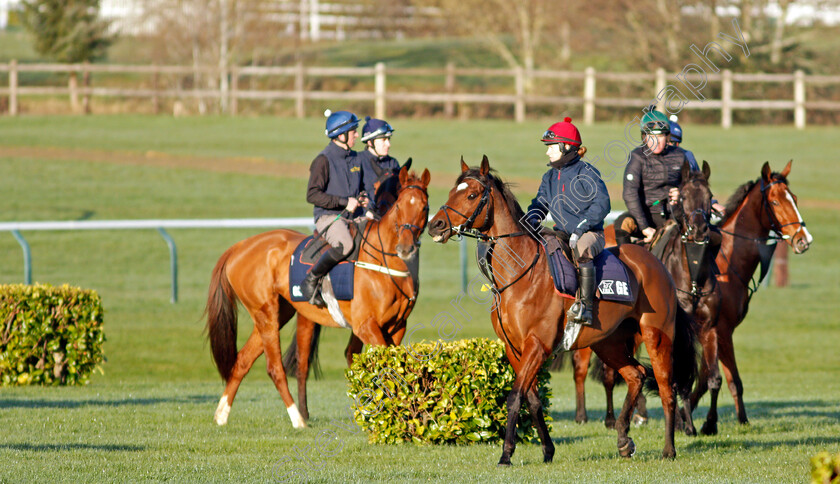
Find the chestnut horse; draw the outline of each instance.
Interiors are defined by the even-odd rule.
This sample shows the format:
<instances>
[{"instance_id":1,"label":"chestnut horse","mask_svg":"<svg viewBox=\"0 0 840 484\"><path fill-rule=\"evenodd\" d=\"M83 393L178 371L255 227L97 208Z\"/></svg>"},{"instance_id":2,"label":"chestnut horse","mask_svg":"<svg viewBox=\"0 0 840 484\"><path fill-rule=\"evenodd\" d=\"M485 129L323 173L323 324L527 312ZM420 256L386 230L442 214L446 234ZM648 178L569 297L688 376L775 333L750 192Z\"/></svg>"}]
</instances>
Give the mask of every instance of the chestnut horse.
<instances>
[{"instance_id":1,"label":"chestnut horse","mask_svg":"<svg viewBox=\"0 0 840 484\"><path fill-rule=\"evenodd\" d=\"M500 288L494 281L495 308L490 315L494 331L505 343L507 356L517 375L507 399L508 417L502 455L498 465L507 466L515 449L517 421L523 398L527 400L529 410L536 423L546 463L553 459L554 447L546 426L535 379L544 362L560 343L564 333L566 311L573 301L557 294L549 270L545 251L534 235L523 223L524 213L509 188L491 170L486 155L479 168L470 168L461 160L462 171L449 195L447 202L429 222L429 232L435 242L444 243L453 235L473 235L491 244L494 255L489 267L495 277L515 265L498 254L506 250L525 261L508 277L513 281ZM636 447L628 435L630 418L646 374L645 368L632 355L632 339L638 334L645 342L660 391L665 421L665 442L663 457L672 458L676 455L674 444L675 388L690 388L692 381L675 381L675 366L694 365L693 347L681 327L687 320L676 317L679 311L673 282L661 263L642 247L628 246L619 248L618 253L631 275L630 286L636 298L632 305L598 300L595 306L593 326L583 326L572 348L592 346L601 359L620 373L628 384L628 393L617 422L619 454L625 457L631 457Z\"/></svg>"},{"instance_id":2,"label":"chestnut horse","mask_svg":"<svg viewBox=\"0 0 840 484\"><path fill-rule=\"evenodd\" d=\"M289 263L294 250L307 235L286 229L263 233L238 242L222 255L213 270L206 309L208 334L215 363L226 385L214 417L217 424L225 425L239 385L258 356L265 351L269 375L282 398L294 428L305 427L308 411L305 399L305 379L297 378L302 397L300 412L289 391L280 348L279 330L296 312L302 317L325 326L339 327L326 308L312 305L307 302L291 302L289 282ZM378 221L369 222L365 228L359 261L376 270L355 269L354 296L351 301L339 301L339 306L355 334L365 344L387 345L400 343L405 333L404 314L413 301L404 295L413 293L413 283L408 277L394 276L395 271L406 272L405 259L410 258L416 250L417 242L427 223L429 171L425 169L421 178L404 167L399 174L400 187L395 205ZM254 328L244 347L237 354L236 347L237 315L237 300L243 304L254 321ZM296 343L307 351L311 335L298 331ZM308 371L307 360L302 359L299 371Z\"/></svg>"},{"instance_id":3,"label":"chestnut horse","mask_svg":"<svg viewBox=\"0 0 840 484\"><path fill-rule=\"evenodd\" d=\"M726 216L719 224L723 238L721 248L716 260L720 273L717 277L721 296L719 314L716 325L700 327L699 338L702 343L704 356L696 388L691 395L691 408L695 408L706 391L710 389L711 399L709 411L700 432L708 435L717 434L717 399L722 379L717 372L719 360L735 403L739 423L748 424L743 399L743 387L736 364L733 343L733 331L746 317L751 296L759 287L752 277L760 263L763 277L774 251L768 242L782 240L789 244L796 255L806 252L813 240L797 207L797 198L790 190L787 179L791 169L792 159L780 173L774 173L766 161L762 167L760 177L739 187L726 204Z\"/></svg>"}]
</instances>

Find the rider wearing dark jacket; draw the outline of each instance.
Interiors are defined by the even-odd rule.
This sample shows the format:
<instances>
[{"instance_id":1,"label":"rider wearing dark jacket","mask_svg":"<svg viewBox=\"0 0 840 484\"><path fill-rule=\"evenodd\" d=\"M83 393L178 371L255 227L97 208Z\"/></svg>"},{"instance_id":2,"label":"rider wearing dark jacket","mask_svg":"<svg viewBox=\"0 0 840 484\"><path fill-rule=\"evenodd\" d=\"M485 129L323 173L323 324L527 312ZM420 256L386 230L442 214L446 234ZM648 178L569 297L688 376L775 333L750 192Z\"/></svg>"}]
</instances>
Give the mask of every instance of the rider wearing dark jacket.
<instances>
[{"instance_id":1,"label":"rider wearing dark jacket","mask_svg":"<svg viewBox=\"0 0 840 484\"><path fill-rule=\"evenodd\" d=\"M395 130L390 124L383 120L368 117L362 131L361 141L366 144L366 149L358 154L362 167L364 190L373 199L374 203L378 202L375 198L375 188L374 184L378 179L377 172L383 169L396 173L400 168L399 162L389 155L391 144L390 138ZM378 169L373 169L375 164Z\"/></svg>"},{"instance_id":2,"label":"rider wearing dark jacket","mask_svg":"<svg viewBox=\"0 0 840 484\"><path fill-rule=\"evenodd\" d=\"M558 229L570 235L569 244L578 269L580 288L580 303L569 309L568 318L591 326L595 287L595 269L593 260L605 247L603 221L610 211L610 201L608 192L598 170L580 158L587 151L582 145L579 130L571 122L571 118L566 117L563 122L555 123L543 134L542 141L548 146L546 154L549 158L551 168L543 176L537 195L532 201L526 214L527 220L536 229L549 212Z\"/></svg>"},{"instance_id":3,"label":"rider wearing dark jacket","mask_svg":"<svg viewBox=\"0 0 840 484\"><path fill-rule=\"evenodd\" d=\"M644 115L641 126L643 145L635 149L630 153L624 176L623 197L627 210L614 221L616 241L619 245L630 241L630 236L644 237L645 242L650 242L657 228L661 227L670 216L669 199L675 197L674 191L680 186L682 165L687 161L684 151L667 143L670 131L668 118L662 113L652 110Z\"/></svg>"},{"instance_id":4,"label":"rider wearing dark jacket","mask_svg":"<svg viewBox=\"0 0 840 484\"><path fill-rule=\"evenodd\" d=\"M302 295L312 304L323 306L324 302L318 290L321 279L337 264L353 251L353 239L348 228L348 219L341 216L347 213L350 218L359 215L366 203L362 196L362 178L361 167L357 154L352 148L357 138L358 118L352 113L345 111L339 111L334 113L327 112L326 135L332 140L315 158L310 167L310 175L306 199L314 205L313 213L316 228L321 235L331 246L310 269L300 287Z\"/></svg>"}]
</instances>

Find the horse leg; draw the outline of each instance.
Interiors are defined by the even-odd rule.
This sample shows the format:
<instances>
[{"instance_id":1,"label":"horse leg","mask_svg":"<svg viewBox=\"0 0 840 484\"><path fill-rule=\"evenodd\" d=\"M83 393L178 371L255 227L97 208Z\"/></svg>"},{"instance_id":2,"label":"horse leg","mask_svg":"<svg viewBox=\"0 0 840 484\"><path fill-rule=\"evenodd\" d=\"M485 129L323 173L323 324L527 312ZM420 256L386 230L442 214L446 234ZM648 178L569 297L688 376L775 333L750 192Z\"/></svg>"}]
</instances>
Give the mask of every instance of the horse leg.
<instances>
[{"instance_id":1,"label":"horse leg","mask_svg":"<svg viewBox=\"0 0 840 484\"><path fill-rule=\"evenodd\" d=\"M373 344L383 346L387 345L387 342L381 328L377 323L376 319L372 317L369 317L356 327L353 331L364 344Z\"/></svg>"},{"instance_id":2,"label":"horse leg","mask_svg":"<svg viewBox=\"0 0 840 484\"><path fill-rule=\"evenodd\" d=\"M542 447L544 455L544 463L552 462L555 451L554 445L552 441L544 418L544 414L542 405L537 388L536 382L533 383L526 395L530 414L535 423Z\"/></svg>"},{"instance_id":3,"label":"horse leg","mask_svg":"<svg viewBox=\"0 0 840 484\"><path fill-rule=\"evenodd\" d=\"M597 355L605 364L619 372L627 384L628 390L625 400L615 425L618 434L617 443L620 455L627 458L632 457L635 452L635 444L629 436L630 420L634 410L638 397L641 392L645 374L644 369L632 356L626 353L626 347L623 343L615 344L616 340L612 338L601 342L593 347Z\"/></svg>"},{"instance_id":4,"label":"horse leg","mask_svg":"<svg viewBox=\"0 0 840 484\"><path fill-rule=\"evenodd\" d=\"M514 366L516 377L507 399L507 407L508 411L505 437L503 447L503 452L498 464L500 466L511 466L511 458L516 448L516 429L523 396L526 390L534 385L538 373L547 356L543 346L536 336L530 334L524 342L520 360L521 366L517 370ZM553 457L554 448L550 438L542 442L544 454L544 459L549 459L549 450Z\"/></svg>"},{"instance_id":5,"label":"horse leg","mask_svg":"<svg viewBox=\"0 0 840 484\"><path fill-rule=\"evenodd\" d=\"M676 454L674 443L676 400L674 393L673 380L673 341L669 338L658 328L652 324L644 324L654 315L650 313L642 316L640 323L641 331L659 389L665 422L665 443L662 458L674 458Z\"/></svg>"},{"instance_id":6,"label":"horse leg","mask_svg":"<svg viewBox=\"0 0 840 484\"><path fill-rule=\"evenodd\" d=\"M603 381L606 399L606 414L604 423L606 428L611 429L615 429L616 417L615 417L613 392L615 387L615 383L616 371L607 365L602 360L601 365L603 366L602 371L604 376Z\"/></svg>"},{"instance_id":7,"label":"horse leg","mask_svg":"<svg viewBox=\"0 0 840 484\"><path fill-rule=\"evenodd\" d=\"M585 394L585 379L588 372L592 350L588 347L574 351L572 360L576 394L576 408L575 423L584 423L589 420L586 413Z\"/></svg>"},{"instance_id":8,"label":"horse leg","mask_svg":"<svg viewBox=\"0 0 840 484\"><path fill-rule=\"evenodd\" d=\"M734 352L734 348L731 333L722 335L719 339L720 359L729 388L734 400L738 418L739 424L748 424L743 398L743 387L737 367Z\"/></svg>"},{"instance_id":9,"label":"horse leg","mask_svg":"<svg viewBox=\"0 0 840 484\"><path fill-rule=\"evenodd\" d=\"M302 418L308 422L309 418L307 399L307 384L310 354L312 350L312 337L314 330L315 323L302 315L298 314L296 334L296 339L298 355L298 361L296 378L298 386L298 400Z\"/></svg>"},{"instance_id":10,"label":"horse leg","mask_svg":"<svg viewBox=\"0 0 840 484\"><path fill-rule=\"evenodd\" d=\"M237 354L236 361L214 415L214 421L221 426L227 423L232 404L242 380L249 371L255 361L263 352L263 344L259 333L255 328L248 340L241 350Z\"/></svg>"},{"instance_id":11,"label":"horse leg","mask_svg":"<svg viewBox=\"0 0 840 484\"><path fill-rule=\"evenodd\" d=\"M636 404L636 411L633 417L633 423L638 426L645 425L648 421L648 412L646 406L646 397L644 393L640 391Z\"/></svg>"},{"instance_id":12,"label":"horse leg","mask_svg":"<svg viewBox=\"0 0 840 484\"><path fill-rule=\"evenodd\" d=\"M306 424L296 405L288 387L286 375L282 363L282 355L279 337L279 330L281 325L286 323L295 313L294 308L287 302L278 298L274 298L259 308L252 309L248 308L262 339L267 361L267 371L286 406L287 411L294 428L305 428Z\"/></svg>"},{"instance_id":13,"label":"horse leg","mask_svg":"<svg viewBox=\"0 0 840 484\"><path fill-rule=\"evenodd\" d=\"M360 353L364 347L364 343L362 341L356 334L351 332L351 333L345 352L345 357L349 368L352 364L354 355Z\"/></svg>"},{"instance_id":14,"label":"horse leg","mask_svg":"<svg viewBox=\"0 0 840 484\"><path fill-rule=\"evenodd\" d=\"M698 384L698 388L701 384L709 389L710 397L710 407L705 421L701 428L702 435L713 435L717 434L717 423L718 419L717 406L718 398L721 385L721 379L718 362L718 353L719 341L717 335L717 331L713 329L702 334L700 338L703 349L703 365L704 371ZM692 394L692 398L697 393L696 389ZM696 401L692 400L692 405L696 405Z\"/></svg>"}]
</instances>

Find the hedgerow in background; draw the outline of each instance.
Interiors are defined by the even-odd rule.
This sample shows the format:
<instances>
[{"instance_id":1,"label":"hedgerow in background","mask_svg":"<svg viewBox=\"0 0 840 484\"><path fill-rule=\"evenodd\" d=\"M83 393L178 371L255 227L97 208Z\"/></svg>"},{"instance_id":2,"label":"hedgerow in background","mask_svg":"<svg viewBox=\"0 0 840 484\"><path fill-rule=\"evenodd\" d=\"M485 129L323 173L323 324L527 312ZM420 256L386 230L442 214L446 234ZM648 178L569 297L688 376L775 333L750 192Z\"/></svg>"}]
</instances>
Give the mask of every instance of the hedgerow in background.
<instances>
[{"instance_id":1,"label":"hedgerow in background","mask_svg":"<svg viewBox=\"0 0 840 484\"><path fill-rule=\"evenodd\" d=\"M821 452L811 458L811 482L817 484L840 484L840 454L832 455L827 452Z\"/></svg>"},{"instance_id":2,"label":"hedgerow in background","mask_svg":"<svg viewBox=\"0 0 840 484\"><path fill-rule=\"evenodd\" d=\"M103 311L100 297L96 292L66 285L55 287L48 285L0 285L0 386L33 384L54 385L71 385L86 384L92 371L100 368L103 358Z\"/></svg>"},{"instance_id":3,"label":"hedgerow in background","mask_svg":"<svg viewBox=\"0 0 840 484\"><path fill-rule=\"evenodd\" d=\"M507 418L506 399L515 379L514 371L508 361L503 343L482 338L449 342L423 343L410 346L372 346L354 358L354 362L346 372L349 388L348 395L356 400L353 419L367 432L371 443L395 443L404 441L459 444L503 439ZM550 394L548 369L544 365L538 376L538 389L547 422ZM520 440L536 439L536 431L523 403L517 433Z\"/></svg>"}]
</instances>

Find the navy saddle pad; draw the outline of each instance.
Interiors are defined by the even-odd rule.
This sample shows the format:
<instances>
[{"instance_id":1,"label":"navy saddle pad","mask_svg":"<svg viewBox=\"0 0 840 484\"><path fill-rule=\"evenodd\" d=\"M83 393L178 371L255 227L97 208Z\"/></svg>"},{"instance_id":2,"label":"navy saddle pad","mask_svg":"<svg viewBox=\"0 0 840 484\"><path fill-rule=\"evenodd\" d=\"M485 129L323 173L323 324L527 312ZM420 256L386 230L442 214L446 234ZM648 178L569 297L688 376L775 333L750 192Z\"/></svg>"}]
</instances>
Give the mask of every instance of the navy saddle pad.
<instances>
[{"instance_id":1,"label":"navy saddle pad","mask_svg":"<svg viewBox=\"0 0 840 484\"><path fill-rule=\"evenodd\" d=\"M308 246L313 243L313 236L309 236L302 241L295 250L290 262L289 277L289 283L292 302L298 302L305 301L300 290L300 285L314 262L307 261L302 263L301 259L301 255ZM330 280L337 300L349 300L353 299L355 263L344 261L335 266L329 273Z\"/></svg>"},{"instance_id":2,"label":"navy saddle pad","mask_svg":"<svg viewBox=\"0 0 840 484\"><path fill-rule=\"evenodd\" d=\"M600 299L625 303L635 302L627 271L624 265L617 256L609 250L604 250L593 260L596 270L597 287L596 296ZM562 251L558 250L549 255L549 264L556 290L563 295L574 297L578 289L577 270L570 261L562 255Z\"/></svg>"}]
</instances>

